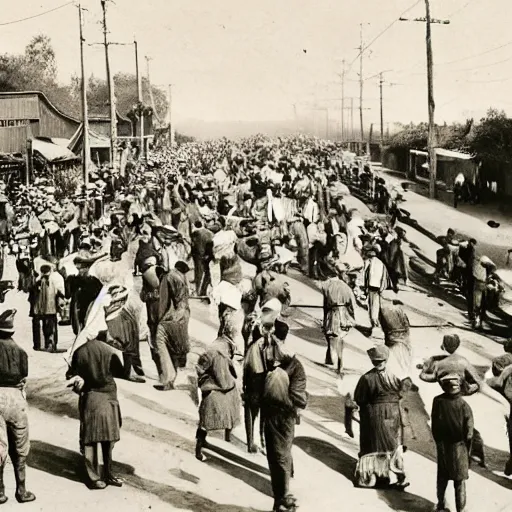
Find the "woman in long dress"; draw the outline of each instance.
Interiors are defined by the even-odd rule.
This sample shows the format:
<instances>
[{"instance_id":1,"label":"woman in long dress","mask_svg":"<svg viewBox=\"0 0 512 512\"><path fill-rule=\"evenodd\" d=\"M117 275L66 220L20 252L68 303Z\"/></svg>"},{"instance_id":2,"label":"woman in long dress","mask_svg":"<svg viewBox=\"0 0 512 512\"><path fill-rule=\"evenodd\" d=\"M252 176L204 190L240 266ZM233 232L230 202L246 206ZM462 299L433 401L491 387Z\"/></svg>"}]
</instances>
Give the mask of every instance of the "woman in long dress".
<instances>
[{"instance_id":1,"label":"woman in long dress","mask_svg":"<svg viewBox=\"0 0 512 512\"><path fill-rule=\"evenodd\" d=\"M239 424L240 420L241 402L240 395L237 385L237 375L233 360L236 350L236 346L234 342L235 334L235 329L228 317L223 317L223 321L219 329L218 338L210 345L205 353L200 358L197 364L198 384L202 394L202 398L199 410L199 423L196 435L196 458L201 461L205 460L202 450L206 445L206 436L209 431L225 430L225 440L229 442L231 430Z\"/></svg>"},{"instance_id":2,"label":"woman in long dress","mask_svg":"<svg viewBox=\"0 0 512 512\"><path fill-rule=\"evenodd\" d=\"M401 383L398 378L387 371L386 366L389 356L389 349L384 345L379 345L367 351L374 368L359 378L354 395L354 400L359 407L360 425L360 447L359 458L355 472L355 485L362 487L374 487L381 482L403 489L409 485L404 472L403 455L403 436L404 426L401 411Z\"/></svg>"}]
</instances>

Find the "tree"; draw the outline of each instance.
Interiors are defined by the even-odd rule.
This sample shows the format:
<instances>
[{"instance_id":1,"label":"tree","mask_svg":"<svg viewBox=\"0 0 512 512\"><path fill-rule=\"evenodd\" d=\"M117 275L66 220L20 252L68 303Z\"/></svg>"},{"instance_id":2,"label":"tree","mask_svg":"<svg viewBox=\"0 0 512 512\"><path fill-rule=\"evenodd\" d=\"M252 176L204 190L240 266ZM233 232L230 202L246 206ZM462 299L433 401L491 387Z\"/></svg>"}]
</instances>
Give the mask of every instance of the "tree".
<instances>
[{"instance_id":1,"label":"tree","mask_svg":"<svg viewBox=\"0 0 512 512\"><path fill-rule=\"evenodd\" d=\"M32 73L46 80L56 82L57 74L57 69L55 53L51 43L51 40L48 36L40 34L32 38L31 40L25 49L25 64L30 68Z\"/></svg>"},{"instance_id":2,"label":"tree","mask_svg":"<svg viewBox=\"0 0 512 512\"><path fill-rule=\"evenodd\" d=\"M501 182L512 166L512 146L509 144L512 139L512 119L506 117L505 112L490 108L485 116L475 128L471 138L469 146L476 159L482 164L482 175L486 177L489 181L496 181Z\"/></svg>"}]
</instances>

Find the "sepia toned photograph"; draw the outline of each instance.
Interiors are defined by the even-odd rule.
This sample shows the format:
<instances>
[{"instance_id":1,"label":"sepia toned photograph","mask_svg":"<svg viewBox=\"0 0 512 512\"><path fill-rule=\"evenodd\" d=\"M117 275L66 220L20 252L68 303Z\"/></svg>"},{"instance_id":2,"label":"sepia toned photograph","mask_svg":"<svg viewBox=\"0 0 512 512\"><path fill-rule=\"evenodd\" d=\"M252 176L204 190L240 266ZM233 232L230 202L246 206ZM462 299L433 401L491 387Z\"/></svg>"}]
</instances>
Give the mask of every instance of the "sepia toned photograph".
<instances>
[{"instance_id":1,"label":"sepia toned photograph","mask_svg":"<svg viewBox=\"0 0 512 512\"><path fill-rule=\"evenodd\" d=\"M512 512L512 132L510 0L73 0L4 0L0 23L0 512L88 512L95 510L134 512L389 512Z\"/></svg>"}]
</instances>

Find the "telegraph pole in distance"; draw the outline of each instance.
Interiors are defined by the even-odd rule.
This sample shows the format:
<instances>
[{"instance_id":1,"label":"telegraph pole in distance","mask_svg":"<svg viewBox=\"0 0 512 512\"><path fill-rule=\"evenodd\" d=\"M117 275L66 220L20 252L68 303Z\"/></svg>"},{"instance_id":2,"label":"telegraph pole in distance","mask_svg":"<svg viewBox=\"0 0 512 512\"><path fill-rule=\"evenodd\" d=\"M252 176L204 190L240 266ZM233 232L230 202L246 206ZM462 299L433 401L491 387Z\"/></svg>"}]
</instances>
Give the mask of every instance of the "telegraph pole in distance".
<instances>
[{"instance_id":1,"label":"telegraph pole in distance","mask_svg":"<svg viewBox=\"0 0 512 512\"><path fill-rule=\"evenodd\" d=\"M435 108L433 78L433 59L431 33L431 23L447 25L451 22L447 20L431 19L430 4L429 0L425 0L426 17L416 18L412 20L404 18L398 19L401 21L411 21L424 22L426 25L426 42L427 64L428 96L428 115L429 119L428 134L428 149L429 171L429 195L431 199L436 199L436 193L437 165L436 155Z\"/></svg>"},{"instance_id":2,"label":"telegraph pole in distance","mask_svg":"<svg viewBox=\"0 0 512 512\"><path fill-rule=\"evenodd\" d=\"M105 51L106 67L107 83L109 92L110 112L110 120L111 128L110 126L111 149L110 153L111 155L111 166L114 167L115 157L115 147L117 136L117 120L114 89L113 78L111 73L109 55L109 48L106 12L106 0L101 0L101 4L103 13L103 30Z\"/></svg>"},{"instance_id":3,"label":"telegraph pole in distance","mask_svg":"<svg viewBox=\"0 0 512 512\"><path fill-rule=\"evenodd\" d=\"M345 121L344 117L345 103L345 96L344 92L345 80L345 60L343 60L342 64L341 87L341 142L345 142Z\"/></svg>"},{"instance_id":4,"label":"telegraph pole in distance","mask_svg":"<svg viewBox=\"0 0 512 512\"><path fill-rule=\"evenodd\" d=\"M360 71L359 75L360 81L359 79L360 85L360 103L359 107L360 111L360 124L361 138L361 142L364 142L364 135L363 112L363 25L361 22L360 27L360 48L359 46L360 54Z\"/></svg>"},{"instance_id":5,"label":"telegraph pole in distance","mask_svg":"<svg viewBox=\"0 0 512 512\"><path fill-rule=\"evenodd\" d=\"M382 154L382 149L384 145L384 126L383 105L383 74L381 71L380 76L379 84L380 94L380 138L381 152Z\"/></svg>"},{"instance_id":6,"label":"telegraph pole in distance","mask_svg":"<svg viewBox=\"0 0 512 512\"><path fill-rule=\"evenodd\" d=\"M89 128L88 118L87 95L87 90L84 57L84 44L85 40L83 34L83 29L82 8L80 3L78 4L79 18L80 49L81 69L81 100L83 136L82 145L82 160L84 185L87 191L89 180L89 163L90 159Z\"/></svg>"},{"instance_id":7,"label":"telegraph pole in distance","mask_svg":"<svg viewBox=\"0 0 512 512\"><path fill-rule=\"evenodd\" d=\"M173 84L169 84L168 89L168 93L169 97L168 101L169 117L169 131L170 129L169 139L171 147L173 147L175 143L175 133L173 115L173 101L172 88Z\"/></svg>"}]
</instances>

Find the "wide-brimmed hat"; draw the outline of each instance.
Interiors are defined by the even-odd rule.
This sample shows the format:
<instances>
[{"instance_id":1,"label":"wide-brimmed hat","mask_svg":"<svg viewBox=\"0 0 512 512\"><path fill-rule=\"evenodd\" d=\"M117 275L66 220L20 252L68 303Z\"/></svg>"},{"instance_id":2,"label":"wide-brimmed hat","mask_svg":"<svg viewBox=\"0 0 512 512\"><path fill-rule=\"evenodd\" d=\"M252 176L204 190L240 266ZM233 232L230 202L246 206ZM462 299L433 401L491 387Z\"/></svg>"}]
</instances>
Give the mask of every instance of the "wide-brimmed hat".
<instances>
[{"instance_id":1,"label":"wide-brimmed hat","mask_svg":"<svg viewBox=\"0 0 512 512\"><path fill-rule=\"evenodd\" d=\"M372 362L380 362L387 361L389 357L389 348L384 345L378 345L366 351L369 357Z\"/></svg>"},{"instance_id":2,"label":"wide-brimmed hat","mask_svg":"<svg viewBox=\"0 0 512 512\"><path fill-rule=\"evenodd\" d=\"M0 332L8 334L14 334L14 318L16 314L17 310L15 309L9 309L0 314Z\"/></svg>"}]
</instances>

